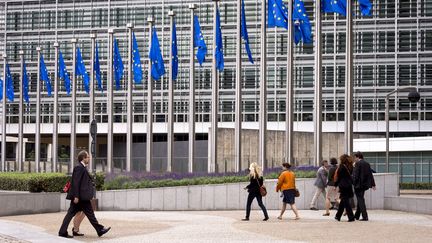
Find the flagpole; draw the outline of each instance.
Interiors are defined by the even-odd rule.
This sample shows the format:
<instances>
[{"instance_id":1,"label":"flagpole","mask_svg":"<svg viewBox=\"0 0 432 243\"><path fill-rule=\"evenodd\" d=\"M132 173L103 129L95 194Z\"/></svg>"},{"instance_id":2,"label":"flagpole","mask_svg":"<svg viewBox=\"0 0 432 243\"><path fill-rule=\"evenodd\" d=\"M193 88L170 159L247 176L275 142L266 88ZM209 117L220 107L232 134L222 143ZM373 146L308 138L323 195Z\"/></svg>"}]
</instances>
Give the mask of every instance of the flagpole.
<instances>
[{"instance_id":1,"label":"flagpole","mask_svg":"<svg viewBox=\"0 0 432 243\"><path fill-rule=\"evenodd\" d=\"M260 47L261 51L260 70L260 93L259 110L260 108L259 117L259 160L263 169L267 168L266 167L266 144L267 122L267 61L267 55L266 51L267 37L267 27L266 23L267 7L267 1L262 1L261 10L261 40Z\"/></svg>"},{"instance_id":2,"label":"flagpole","mask_svg":"<svg viewBox=\"0 0 432 243\"><path fill-rule=\"evenodd\" d=\"M153 156L153 146L152 142L153 132L153 87L151 71L152 67L152 62L149 54L148 75L148 83L147 87L148 91L147 98L147 124L146 147L146 171L149 172L151 171L151 164ZM149 17L148 16L147 21L149 25L149 39L151 43L152 38L152 33L154 20L153 17ZM151 45L150 43L149 48L150 50L151 48L152 43Z\"/></svg>"},{"instance_id":3,"label":"flagpole","mask_svg":"<svg viewBox=\"0 0 432 243\"><path fill-rule=\"evenodd\" d=\"M237 38L236 53L236 87L235 94L236 92L235 101L235 171L238 172L241 170L241 140L242 118L242 93L241 95L242 87L242 82L241 77L242 79L241 70L242 65L241 54L241 46L242 42L241 31L241 14L242 0L237 0L237 30L236 34Z\"/></svg>"},{"instance_id":4,"label":"flagpole","mask_svg":"<svg viewBox=\"0 0 432 243\"><path fill-rule=\"evenodd\" d=\"M191 11L191 31L190 42L191 40L190 49L190 63L189 86L189 116L188 120L189 124L189 144L188 149L189 147L188 166L188 172L191 173L193 172L194 157L195 145L195 86L194 79L195 81L194 47L194 11L196 8L195 4L189 4L189 8Z\"/></svg>"},{"instance_id":5,"label":"flagpole","mask_svg":"<svg viewBox=\"0 0 432 243\"><path fill-rule=\"evenodd\" d=\"M315 89L314 100L315 98L314 107L314 154L315 160L314 162L316 166L320 166L322 155L322 56L321 52L322 50L321 27L321 1L315 1L315 17L316 15L315 24L315 84Z\"/></svg>"},{"instance_id":6,"label":"flagpole","mask_svg":"<svg viewBox=\"0 0 432 243\"><path fill-rule=\"evenodd\" d=\"M54 100L53 109L54 111L53 122L52 149L52 165L51 163L52 172L57 172L58 156L58 124L58 70L59 69L58 64L59 48L59 44L57 41L54 43L55 53L55 64L54 83Z\"/></svg>"},{"instance_id":7,"label":"flagpole","mask_svg":"<svg viewBox=\"0 0 432 243\"><path fill-rule=\"evenodd\" d=\"M353 152L353 38L352 21L353 23L352 14L352 0L347 0L346 9L347 12L346 17L346 53L346 63L345 70L346 72L345 79L346 77L345 88L345 132L344 136L345 140L345 153L350 154Z\"/></svg>"},{"instance_id":8,"label":"flagpole","mask_svg":"<svg viewBox=\"0 0 432 243\"><path fill-rule=\"evenodd\" d=\"M90 79L90 102L89 106L90 110L89 113L90 117L90 121L89 125L91 126L91 122L95 119L94 112L95 94L94 75L94 65L96 40L96 36L95 32L90 34L91 42L91 58ZM92 161L94 160L92 152L92 141L93 139L90 132L89 135L88 139L89 139L88 144L90 160L89 169L90 167L93 172L95 171L95 167L96 161ZM93 145L96 146L96 144Z\"/></svg>"},{"instance_id":9,"label":"flagpole","mask_svg":"<svg viewBox=\"0 0 432 243\"><path fill-rule=\"evenodd\" d=\"M293 73L293 57L294 59L293 51L293 31L294 33L292 16L293 16L293 0L289 0L288 5L288 27L287 50L287 69L286 100L286 106L285 125L286 123L285 132L285 147L286 155L285 162L289 163L293 163L293 128L294 106L294 96Z\"/></svg>"},{"instance_id":10,"label":"flagpole","mask_svg":"<svg viewBox=\"0 0 432 243\"><path fill-rule=\"evenodd\" d=\"M1 148L1 160L2 171L5 171L6 155L6 123L7 125L6 118L6 91L7 87L6 82L6 72L7 58L7 54L3 52L3 59L4 63L3 70L3 88L2 93L3 91L2 110L2 138L1 143L2 141Z\"/></svg>"},{"instance_id":11,"label":"flagpole","mask_svg":"<svg viewBox=\"0 0 432 243\"><path fill-rule=\"evenodd\" d=\"M71 116L71 125L70 152L70 156L69 171L71 174L73 170L73 166L75 162L75 158L76 136L76 81L77 83L76 76L76 48L77 40L78 39L74 38L71 40L73 48L73 52L72 77L72 95Z\"/></svg>"},{"instance_id":12,"label":"flagpole","mask_svg":"<svg viewBox=\"0 0 432 243\"><path fill-rule=\"evenodd\" d=\"M132 158L133 131L133 105L132 94L133 84L132 71L133 63L132 65L133 59L132 55L133 46L132 48L133 30L133 26L132 22L127 24L128 32L128 69L128 82L127 105L127 130L126 153L126 171L128 172L131 170Z\"/></svg>"},{"instance_id":13,"label":"flagpole","mask_svg":"<svg viewBox=\"0 0 432 243\"><path fill-rule=\"evenodd\" d=\"M113 160L113 87L113 53L114 29L108 29L109 41L109 52L107 66L108 64L108 78L107 82L108 104L108 121L107 142L107 171L109 174L112 170Z\"/></svg>"},{"instance_id":14,"label":"flagpole","mask_svg":"<svg viewBox=\"0 0 432 243\"><path fill-rule=\"evenodd\" d=\"M216 18L218 7L218 0L213 0L214 4L213 19L213 48L212 71L212 92L211 125L211 154L210 163L208 166L208 173L215 172L217 161L217 157L218 125L219 93L219 74L217 70L216 57L216 41L217 43L216 36L217 29L216 22Z\"/></svg>"},{"instance_id":15,"label":"flagpole","mask_svg":"<svg viewBox=\"0 0 432 243\"><path fill-rule=\"evenodd\" d=\"M40 160L40 109L36 109L36 125L35 146L35 171L36 173L40 172L39 166ZM41 100L40 96L41 90L40 84L41 72L40 68L41 68L40 62L41 58L41 47L37 47L36 49L38 57L37 81L36 90L37 95L36 102L36 107L41 107Z\"/></svg>"},{"instance_id":16,"label":"flagpole","mask_svg":"<svg viewBox=\"0 0 432 243\"><path fill-rule=\"evenodd\" d=\"M19 125L18 130L19 128L18 137L18 171L22 172L23 170L23 106L24 108L23 100L24 90L23 92L24 76L24 53L21 49L21 51L19 51L21 67L21 75L19 88L20 90L19 111Z\"/></svg>"},{"instance_id":17,"label":"flagpole","mask_svg":"<svg viewBox=\"0 0 432 243\"><path fill-rule=\"evenodd\" d=\"M173 153L174 130L173 124L174 122L174 110L173 103L174 95L173 72L173 50L172 46L174 41L172 35L174 28L174 21L175 13L171 9L168 13L170 17L170 27L171 31L170 44L170 49L169 54L170 52L169 65L170 65L169 72L169 84L168 96L169 94L168 101L168 125L167 129L168 135L167 140L168 138L167 149L167 171L170 172L172 171Z\"/></svg>"}]
</instances>

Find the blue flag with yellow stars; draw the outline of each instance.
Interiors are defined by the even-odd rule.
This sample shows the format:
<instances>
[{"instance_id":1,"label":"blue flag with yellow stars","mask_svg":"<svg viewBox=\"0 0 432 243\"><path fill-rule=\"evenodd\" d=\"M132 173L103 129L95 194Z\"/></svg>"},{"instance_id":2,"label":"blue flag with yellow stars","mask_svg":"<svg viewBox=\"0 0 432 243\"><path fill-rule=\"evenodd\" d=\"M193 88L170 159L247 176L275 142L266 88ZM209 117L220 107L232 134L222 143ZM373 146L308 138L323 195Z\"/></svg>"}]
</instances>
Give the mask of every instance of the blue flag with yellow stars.
<instances>
[{"instance_id":1,"label":"blue flag with yellow stars","mask_svg":"<svg viewBox=\"0 0 432 243\"><path fill-rule=\"evenodd\" d=\"M245 48L248 55L248 57L249 61L253 64L254 63L252 55L250 48L248 35L246 21L245 8L244 4L244 0L242 0L241 11L241 36L245 42Z\"/></svg>"},{"instance_id":2,"label":"blue flag with yellow stars","mask_svg":"<svg viewBox=\"0 0 432 243\"><path fill-rule=\"evenodd\" d=\"M87 94L89 94L90 88L90 78L86 70L85 66L80 50L81 49L77 47L76 56L76 75L81 76L82 76L84 87Z\"/></svg>"},{"instance_id":3,"label":"blue flag with yellow stars","mask_svg":"<svg viewBox=\"0 0 432 243\"><path fill-rule=\"evenodd\" d=\"M217 9L216 18L216 34L215 57L214 57L216 60L216 67L221 73L224 69L224 60L223 47L222 34L220 20L220 14L219 9Z\"/></svg>"},{"instance_id":4,"label":"blue flag with yellow stars","mask_svg":"<svg viewBox=\"0 0 432 243\"><path fill-rule=\"evenodd\" d=\"M172 79L175 80L177 79L178 71L178 56L177 39L176 30L176 26L175 21L173 24L172 39L173 40L172 45Z\"/></svg>"},{"instance_id":5,"label":"blue flag with yellow stars","mask_svg":"<svg viewBox=\"0 0 432 243\"><path fill-rule=\"evenodd\" d=\"M201 30L201 29L197 14L194 17L194 47L197 47L198 49L196 55L198 61L201 66L204 61L205 61L205 57L207 53L207 47L203 36Z\"/></svg>"},{"instance_id":6,"label":"blue flag with yellow stars","mask_svg":"<svg viewBox=\"0 0 432 243\"><path fill-rule=\"evenodd\" d=\"M137 42L134 32L133 34L133 53L132 51L133 59L133 75L135 83L139 83L138 84L142 82L143 74L142 68L139 51Z\"/></svg>"},{"instance_id":7,"label":"blue flag with yellow stars","mask_svg":"<svg viewBox=\"0 0 432 243\"><path fill-rule=\"evenodd\" d=\"M44 60L42 53L40 56L40 61L39 59L40 65L40 71L39 69L40 75L40 80L45 81L45 85L47 90L48 96L51 96L52 91L51 84L48 74L48 73Z\"/></svg>"},{"instance_id":8,"label":"blue flag with yellow stars","mask_svg":"<svg viewBox=\"0 0 432 243\"><path fill-rule=\"evenodd\" d=\"M70 95L71 87L71 81L67 72L67 71L63 56L61 51L59 51L59 57L58 62L59 68L58 73L59 71L59 78L63 79L64 81L64 86L68 95Z\"/></svg>"},{"instance_id":9,"label":"blue flag with yellow stars","mask_svg":"<svg viewBox=\"0 0 432 243\"><path fill-rule=\"evenodd\" d=\"M115 38L114 43L114 55L113 57L114 75L116 87L116 91L120 89L120 80L121 80L123 75L124 67L121 57L119 49L117 40Z\"/></svg>"},{"instance_id":10,"label":"blue flag with yellow stars","mask_svg":"<svg viewBox=\"0 0 432 243\"><path fill-rule=\"evenodd\" d=\"M165 74L165 70L163 57L162 56L158 39L156 29L154 26L153 29L151 44L149 56L152 64L151 71L151 75L153 79L158 80L162 77L161 76Z\"/></svg>"}]
</instances>

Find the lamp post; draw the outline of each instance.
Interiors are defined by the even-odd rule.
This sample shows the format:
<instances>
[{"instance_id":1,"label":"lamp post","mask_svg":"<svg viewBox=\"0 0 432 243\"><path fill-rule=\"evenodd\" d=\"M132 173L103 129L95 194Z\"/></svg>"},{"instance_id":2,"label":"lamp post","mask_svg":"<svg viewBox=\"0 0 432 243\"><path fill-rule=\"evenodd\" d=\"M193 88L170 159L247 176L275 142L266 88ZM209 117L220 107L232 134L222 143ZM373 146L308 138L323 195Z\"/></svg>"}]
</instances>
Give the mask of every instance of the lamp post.
<instances>
[{"instance_id":1,"label":"lamp post","mask_svg":"<svg viewBox=\"0 0 432 243\"><path fill-rule=\"evenodd\" d=\"M395 93L403 91L410 91L408 95L408 98L410 102L414 103L419 101L420 99L420 95L417 91L417 87L400 87L390 92L386 95L385 102L385 112L386 132L386 161L385 159L386 165L386 171L388 174L389 170L389 97Z\"/></svg>"}]
</instances>

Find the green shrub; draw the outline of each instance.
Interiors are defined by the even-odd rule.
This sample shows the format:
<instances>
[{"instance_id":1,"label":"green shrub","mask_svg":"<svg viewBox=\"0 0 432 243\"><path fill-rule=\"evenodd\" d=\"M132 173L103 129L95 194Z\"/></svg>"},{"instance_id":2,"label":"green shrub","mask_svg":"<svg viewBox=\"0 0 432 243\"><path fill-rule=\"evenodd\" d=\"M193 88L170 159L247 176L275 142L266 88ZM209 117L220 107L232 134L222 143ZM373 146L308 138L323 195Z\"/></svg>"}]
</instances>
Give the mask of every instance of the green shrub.
<instances>
[{"instance_id":1,"label":"green shrub","mask_svg":"<svg viewBox=\"0 0 432 243\"><path fill-rule=\"evenodd\" d=\"M400 189L407 189L424 190L432 190L432 183L420 183L407 182L403 183L400 183Z\"/></svg>"},{"instance_id":2,"label":"green shrub","mask_svg":"<svg viewBox=\"0 0 432 243\"><path fill-rule=\"evenodd\" d=\"M2 172L0 175L0 190L18 191L41 192L63 192L63 188L67 181L70 180L70 176L60 173L31 173L9 172ZM96 189L100 191L103 187L105 174L101 173L96 173Z\"/></svg>"},{"instance_id":3,"label":"green shrub","mask_svg":"<svg viewBox=\"0 0 432 243\"><path fill-rule=\"evenodd\" d=\"M139 181L134 181L130 176L120 175L109 181L105 182L103 189L105 190L128 189L148 188L167 187L197 185L220 184L229 183L248 182L249 178L246 176L234 176L212 177L206 177L186 178L178 180L171 179L151 180L146 179ZM314 178L317 172L313 171L299 171L295 173L297 178ZM273 173L265 176L266 179L277 179L279 175L278 173Z\"/></svg>"}]
</instances>

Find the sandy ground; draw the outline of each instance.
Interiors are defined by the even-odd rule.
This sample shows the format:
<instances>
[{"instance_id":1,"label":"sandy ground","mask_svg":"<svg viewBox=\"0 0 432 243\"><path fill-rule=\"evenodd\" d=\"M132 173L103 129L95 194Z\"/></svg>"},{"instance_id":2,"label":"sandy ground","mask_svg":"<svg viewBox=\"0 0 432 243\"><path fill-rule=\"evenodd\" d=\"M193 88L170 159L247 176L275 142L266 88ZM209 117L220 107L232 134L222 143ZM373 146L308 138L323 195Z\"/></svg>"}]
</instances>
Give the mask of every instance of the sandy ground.
<instances>
[{"instance_id":1,"label":"sandy ground","mask_svg":"<svg viewBox=\"0 0 432 243\"><path fill-rule=\"evenodd\" d=\"M301 220L292 220L293 213L289 210L285 213L283 221L276 219L279 211L269 210L270 220L266 222L262 221L263 216L261 211L252 211L251 220L246 222L239 220L245 216L243 211L159 212L97 212L96 216L103 225L113 227L109 233L99 238L86 218L81 226L81 232L85 233L85 237L75 237L74 240L89 242L228 242L377 242L431 242L432 236L432 216L390 211L369 211L369 222L347 222L347 218L343 217L341 223L333 219L335 211L331 212L333 216L327 217L322 216L323 211L312 211L306 210L300 211ZM36 226L50 234L55 239L65 213L61 213L0 217L0 222L19 222L24 228L26 224Z\"/></svg>"}]
</instances>

